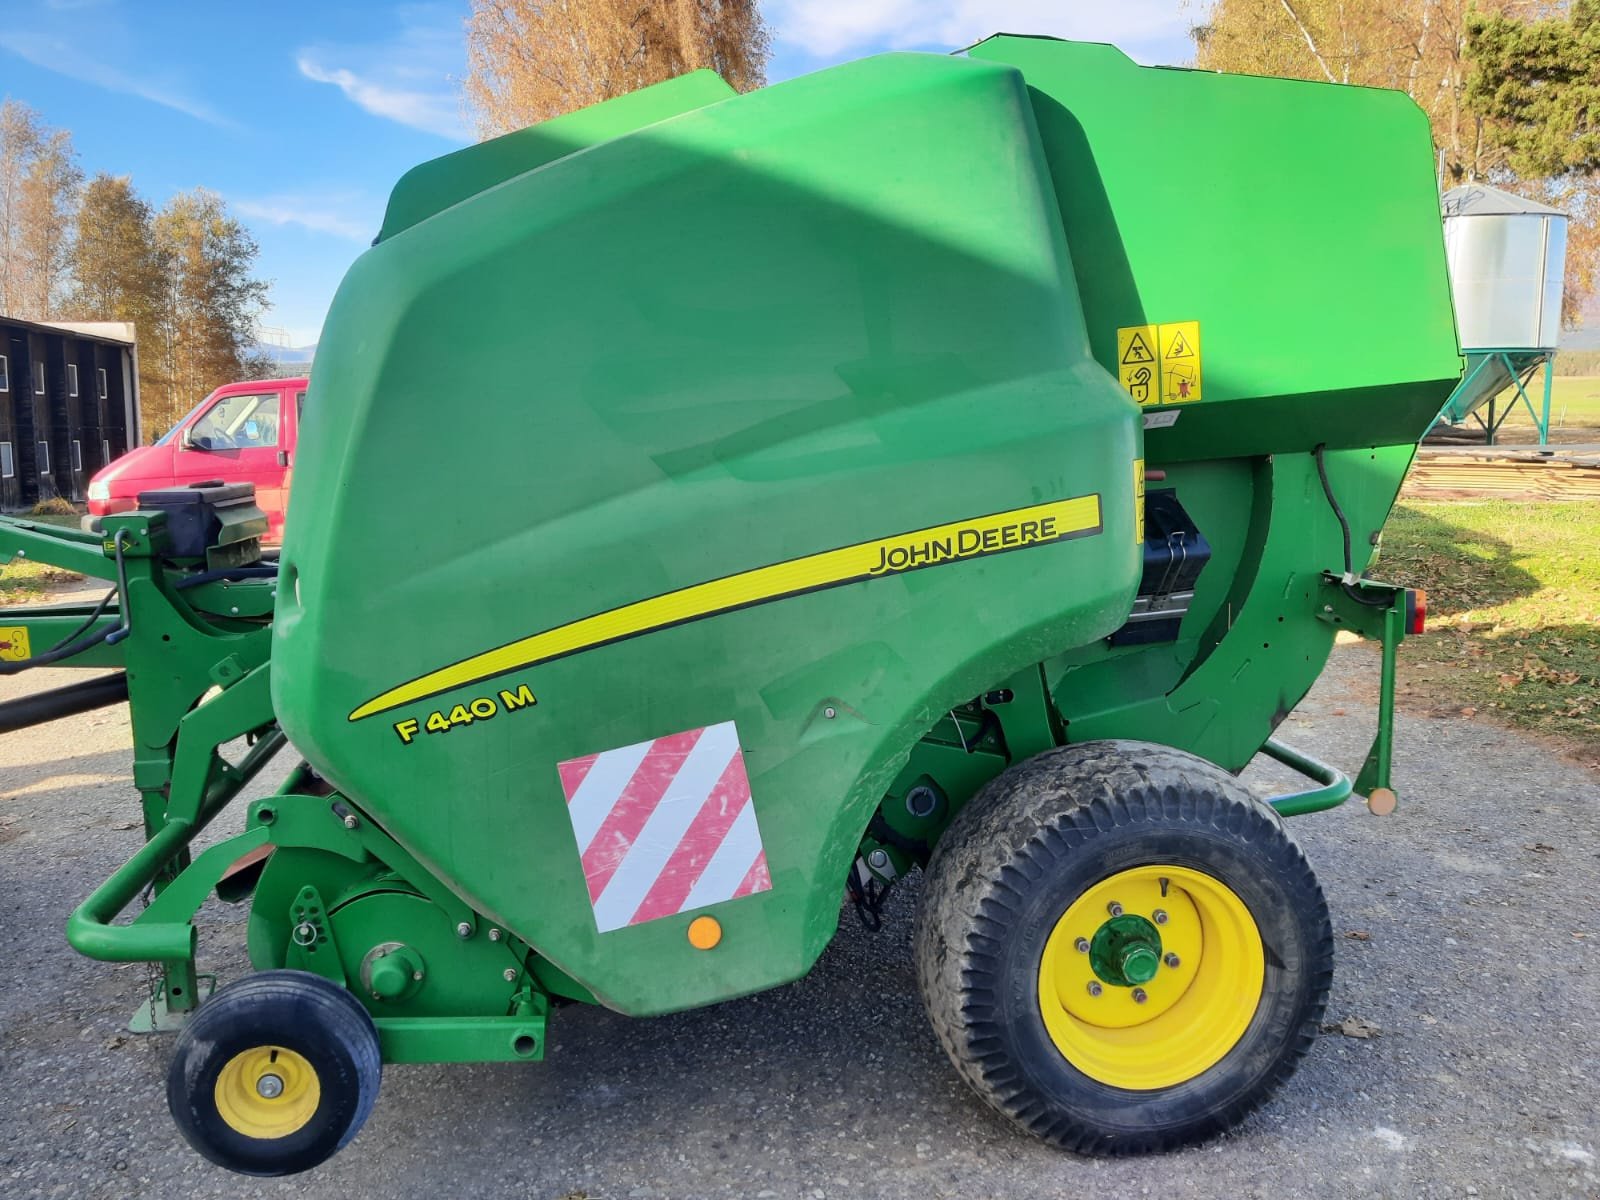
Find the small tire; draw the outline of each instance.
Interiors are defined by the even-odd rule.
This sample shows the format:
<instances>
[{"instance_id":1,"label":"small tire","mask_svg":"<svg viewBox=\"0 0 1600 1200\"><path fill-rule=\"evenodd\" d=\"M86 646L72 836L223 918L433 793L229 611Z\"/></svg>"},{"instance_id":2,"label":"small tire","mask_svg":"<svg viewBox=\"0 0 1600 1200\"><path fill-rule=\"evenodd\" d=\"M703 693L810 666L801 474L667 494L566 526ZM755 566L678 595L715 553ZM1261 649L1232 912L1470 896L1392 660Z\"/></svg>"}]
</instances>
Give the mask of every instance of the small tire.
<instances>
[{"instance_id":1,"label":"small tire","mask_svg":"<svg viewBox=\"0 0 1600 1200\"><path fill-rule=\"evenodd\" d=\"M354 1138L373 1108L382 1078L378 1033L367 1010L346 989L310 972L271 969L225 987L198 1009L179 1034L167 1081L168 1108L185 1139L207 1159L230 1170L251 1176L281 1176L305 1171L322 1163Z\"/></svg>"},{"instance_id":2,"label":"small tire","mask_svg":"<svg viewBox=\"0 0 1600 1200\"><path fill-rule=\"evenodd\" d=\"M1159 1152L1191 1144L1235 1126L1289 1078L1317 1035L1332 978L1333 938L1326 902L1310 866L1277 814L1228 773L1196 757L1159 745L1122 741L1067 745L1018 764L991 781L953 821L929 862L914 938L919 984L934 1031L960 1074L991 1106L1023 1129L1067 1150L1101 1156Z\"/></svg>"}]
</instances>

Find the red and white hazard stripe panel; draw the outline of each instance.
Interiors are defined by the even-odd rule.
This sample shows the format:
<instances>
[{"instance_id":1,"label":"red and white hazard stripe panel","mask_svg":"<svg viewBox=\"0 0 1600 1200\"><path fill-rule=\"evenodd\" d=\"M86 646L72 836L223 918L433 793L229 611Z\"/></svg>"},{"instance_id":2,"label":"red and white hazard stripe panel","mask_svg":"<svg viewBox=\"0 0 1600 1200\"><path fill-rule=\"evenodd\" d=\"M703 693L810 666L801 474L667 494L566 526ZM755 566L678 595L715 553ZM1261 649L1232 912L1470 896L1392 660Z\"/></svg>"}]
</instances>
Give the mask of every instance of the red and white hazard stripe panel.
<instances>
[{"instance_id":1,"label":"red and white hazard stripe panel","mask_svg":"<svg viewBox=\"0 0 1600 1200\"><path fill-rule=\"evenodd\" d=\"M771 883L735 724L730 721L558 763L598 930L604 932L771 889Z\"/></svg>"}]
</instances>

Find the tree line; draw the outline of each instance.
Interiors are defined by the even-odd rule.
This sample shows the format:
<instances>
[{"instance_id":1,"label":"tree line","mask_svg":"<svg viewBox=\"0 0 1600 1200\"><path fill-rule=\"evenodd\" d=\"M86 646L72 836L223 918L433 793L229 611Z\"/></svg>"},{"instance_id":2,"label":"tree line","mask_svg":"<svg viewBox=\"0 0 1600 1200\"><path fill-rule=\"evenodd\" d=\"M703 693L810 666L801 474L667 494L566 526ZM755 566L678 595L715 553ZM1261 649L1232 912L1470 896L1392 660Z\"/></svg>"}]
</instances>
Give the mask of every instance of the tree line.
<instances>
[{"instance_id":1,"label":"tree line","mask_svg":"<svg viewBox=\"0 0 1600 1200\"><path fill-rule=\"evenodd\" d=\"M254 349L255 328L267 304L268 283L252 276L258 245L217 194L203 188L177 193L158 209L137 193L129 177L100 172L85 180L68 131L47 126L35 110L9 97L0 104L0 313L35 321L66 320L129 321L137 328L140 400L147 435L169 429L198 399L223 382L265 375L272 364Z\"/></svg>"},{"instance_id":2,"label":"tree line","mask_svg":"<svg viewBox=\"0 0 1600 1200\"><path fill-rule=\"evenodd\" d=\"M1600 253L1600 0L1216 0L1193 30L1199 68L1391 88L1405 91L1424 111L1430 121L1442 188L1479 180L1557 207L1570 215L1563 317L1570 328L1593 290Z\"/></svg>"}]
</instances>

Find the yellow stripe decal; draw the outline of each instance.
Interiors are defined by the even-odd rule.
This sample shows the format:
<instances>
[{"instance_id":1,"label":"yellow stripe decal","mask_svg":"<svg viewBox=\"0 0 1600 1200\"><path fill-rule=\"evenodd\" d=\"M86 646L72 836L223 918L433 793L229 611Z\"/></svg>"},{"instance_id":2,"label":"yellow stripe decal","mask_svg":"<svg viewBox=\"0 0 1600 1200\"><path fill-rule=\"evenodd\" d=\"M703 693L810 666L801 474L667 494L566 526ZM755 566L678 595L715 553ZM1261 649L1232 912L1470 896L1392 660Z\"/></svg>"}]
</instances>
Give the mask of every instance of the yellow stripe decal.
<instances>
[{"instance_id":1,"label":"yellow stripe decal","mask_svg":"<svg viewBox=\"0 0 1600 1200\"><path fill-rule=\"evenodd\" d=\"M834 549L700 583L593 615L507 644L434 671L378 695L355 709L348 719L354 721L469 684L646 633L757 604L888 575L1095 534L1101 530L1100 497L1093 494L963 520Z\"/></svg>"}]
</instances>

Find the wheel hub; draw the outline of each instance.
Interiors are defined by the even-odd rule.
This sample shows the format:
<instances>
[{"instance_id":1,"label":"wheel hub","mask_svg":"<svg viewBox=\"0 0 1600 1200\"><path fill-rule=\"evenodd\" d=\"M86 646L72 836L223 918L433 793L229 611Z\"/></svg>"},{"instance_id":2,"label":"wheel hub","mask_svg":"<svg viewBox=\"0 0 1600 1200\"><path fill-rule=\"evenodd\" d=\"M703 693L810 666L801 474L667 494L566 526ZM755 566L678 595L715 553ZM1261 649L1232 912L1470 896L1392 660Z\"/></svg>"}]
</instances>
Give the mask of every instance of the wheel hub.
<instances>
[{"instance_id":1,"label":"wheel hub","mask_svg":"<svg viewBox=\"0 0 1600 1200\"><path fill-rule=\"evenodd\" d=\"M1144 917L1127 913L1106 920L1093 935L1088 951L1091 968L1104 983L1119 987L1131 987L1148 983L1155 978L1162 961L1162 940L1156 926Z\"/></svg>"},{"instance_id":2,"label":"wheel hub","mask_svg":"<svg viewBox=\"0 0 1600 1200\"><path fill-rule=\"evenodd\" d=\"M214 1101L218 1114L229 1127L246 1137L267 1140L288 1136L303 1127L315 1113L321 1099L321 1084L311 1063L300 1053L282 1046L265 1045L238 1052L223 1065L214 1084Z\"/></svg>"}]
</instances>

